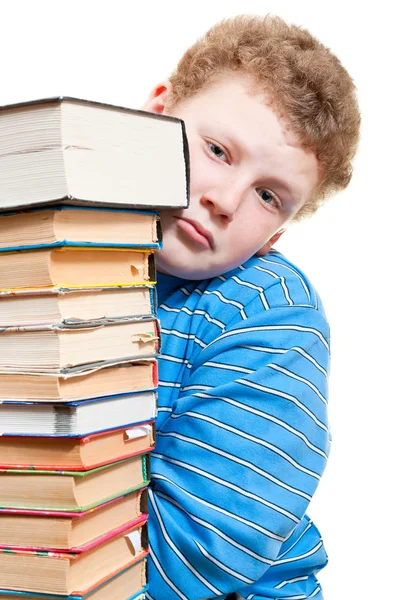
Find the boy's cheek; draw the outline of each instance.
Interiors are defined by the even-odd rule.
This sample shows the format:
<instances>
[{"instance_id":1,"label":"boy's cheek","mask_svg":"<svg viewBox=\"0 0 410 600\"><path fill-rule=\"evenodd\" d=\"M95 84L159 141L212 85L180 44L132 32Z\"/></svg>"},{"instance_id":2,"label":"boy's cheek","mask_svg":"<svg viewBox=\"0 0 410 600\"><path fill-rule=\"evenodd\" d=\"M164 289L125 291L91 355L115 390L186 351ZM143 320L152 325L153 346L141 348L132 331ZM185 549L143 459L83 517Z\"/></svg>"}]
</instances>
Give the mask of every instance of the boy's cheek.
<instances>
[{"instance_id":1,"label":"boy's cheek","mask_svg":"<svg viewBox=\"0 0 410 600\"><path fill-rule=\"evenodd\" d=\"M163 234L169 230L175 220L175 217L181 214L183 210L184 209L180 209L177 211L162 211L160 214L160 221Z\"/></svg>"}]
</instances>

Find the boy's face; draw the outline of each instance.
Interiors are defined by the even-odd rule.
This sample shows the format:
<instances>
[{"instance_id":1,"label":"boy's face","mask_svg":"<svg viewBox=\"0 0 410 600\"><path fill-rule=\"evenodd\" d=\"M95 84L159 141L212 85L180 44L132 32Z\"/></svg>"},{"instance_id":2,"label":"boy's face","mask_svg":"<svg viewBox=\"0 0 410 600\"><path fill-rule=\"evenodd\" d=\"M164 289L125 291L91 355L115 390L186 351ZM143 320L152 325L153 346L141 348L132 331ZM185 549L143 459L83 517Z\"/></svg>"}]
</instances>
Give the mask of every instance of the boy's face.
<instances>
[{"instance_id":1,"label":"boy's face","mask_svg":"<svg viewBox=\"0 0 410 600\"><path fill-rule=\"evenodd\" d=\"M161 217L163 232L163 248L156 256L157 269L161 272L189 279L204 279L222 274L238 266L256 253L265 254L280 235L283 228L294 216L311 195L319 181L319 163L312 151L302 148L295 137L267 104L263 95L250 95L250 81L243 76L233 74L228 78L218 79L210 87L191 98L183 101L174 108L171 114L184 120L189 144L191 177L190 192L190 206L186 209L163 211ZM170 82L164 82L155 88L143 109L162 113L170 91Z\"/></svg>"}]
</instances>

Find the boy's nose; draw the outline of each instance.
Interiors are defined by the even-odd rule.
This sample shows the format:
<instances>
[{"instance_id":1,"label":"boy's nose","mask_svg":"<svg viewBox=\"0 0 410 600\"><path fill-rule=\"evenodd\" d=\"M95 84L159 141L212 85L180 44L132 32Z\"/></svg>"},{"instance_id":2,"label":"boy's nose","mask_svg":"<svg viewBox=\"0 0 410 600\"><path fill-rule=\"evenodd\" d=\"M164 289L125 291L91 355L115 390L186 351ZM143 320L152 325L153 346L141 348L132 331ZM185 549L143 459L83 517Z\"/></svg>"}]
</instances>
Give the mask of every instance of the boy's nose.
<instances>
[{"instance_id":1,"label":"boy's nose","mask_svg":"<svg viewBox=\"0 0 410 600\"><path fill-rule=\"evenodd\" d=\"M214 188L204 193L201 199L201 203L208 208L214 216L222 218L223 221L227 222L231 222L234 218L243 198L243 192L234 185L230 185L219 188Z\"/></svg>"}]
</instances>

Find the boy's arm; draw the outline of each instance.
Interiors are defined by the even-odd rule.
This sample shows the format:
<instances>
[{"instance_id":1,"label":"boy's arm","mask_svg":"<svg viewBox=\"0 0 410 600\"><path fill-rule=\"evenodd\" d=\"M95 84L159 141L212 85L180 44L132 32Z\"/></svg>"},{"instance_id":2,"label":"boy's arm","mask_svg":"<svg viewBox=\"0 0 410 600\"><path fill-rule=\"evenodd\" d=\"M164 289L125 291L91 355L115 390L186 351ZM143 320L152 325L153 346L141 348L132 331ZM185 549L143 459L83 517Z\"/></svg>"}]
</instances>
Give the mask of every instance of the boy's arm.
<instances>
[{"instance_id":1,"label":"boy's arm","mask_svg":"<svg viewBox=\"0 0 410 600\"><path fill-rule=\"evenodd\" d=\"M154 455L150 501L150 544L151 555L149 569L150 597L156 600L179 598L191 600L223 595L235 589L247 588L265 573L294 540L292 533L300 523L325 467L329 446L329 433L327 425L327 374L329 354L328 324L319 311L307 306L281 306L256 314L222 334L199 354L171 414L158 433L158 447ZM273 567L269 570L280 581L280 569ZM272 581L272 598L280 597L279 592ZM321 546L320 537L316 535L311 544ZM318 561L323 563L323 548Z\"/></svg>"}]
</instances>

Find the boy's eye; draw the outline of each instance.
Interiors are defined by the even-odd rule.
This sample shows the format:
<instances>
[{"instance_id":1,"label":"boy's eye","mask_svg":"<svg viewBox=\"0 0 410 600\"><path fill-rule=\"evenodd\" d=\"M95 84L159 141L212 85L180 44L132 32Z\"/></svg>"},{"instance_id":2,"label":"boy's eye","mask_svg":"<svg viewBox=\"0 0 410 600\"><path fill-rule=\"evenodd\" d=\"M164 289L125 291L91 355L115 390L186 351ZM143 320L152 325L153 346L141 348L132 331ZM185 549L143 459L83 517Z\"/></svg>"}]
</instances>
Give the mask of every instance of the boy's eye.
<instances>
[{"instance_id":1,"label":"boy's eye","mask_svg":"<svg viewBox=\"0 0 410 600\"><path fill-rule=\"evenodd\" d=\"M212 142L208 142L209 147L212 153L218 158L226 158L226 154L223 148Z\"/></svg>"},{"instance_id":2,"label":"boy's eye","mask_svg":"<svg viewBox=\"0 0 410 600\"><path fill-rule=\"evenodd\" d=\"M281 206L279 198L273 193L267 190L261 189L262 190L257 190L257 192L260 197L265 204L273 206L279 208Z\"/></svg>"}]
</instances>

